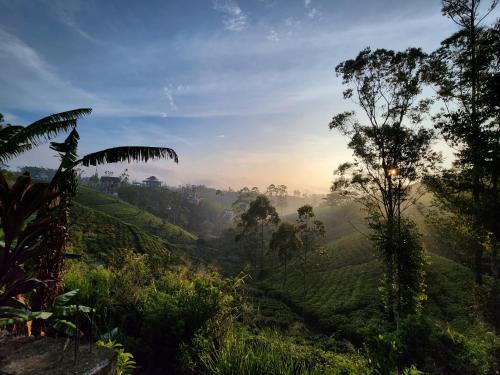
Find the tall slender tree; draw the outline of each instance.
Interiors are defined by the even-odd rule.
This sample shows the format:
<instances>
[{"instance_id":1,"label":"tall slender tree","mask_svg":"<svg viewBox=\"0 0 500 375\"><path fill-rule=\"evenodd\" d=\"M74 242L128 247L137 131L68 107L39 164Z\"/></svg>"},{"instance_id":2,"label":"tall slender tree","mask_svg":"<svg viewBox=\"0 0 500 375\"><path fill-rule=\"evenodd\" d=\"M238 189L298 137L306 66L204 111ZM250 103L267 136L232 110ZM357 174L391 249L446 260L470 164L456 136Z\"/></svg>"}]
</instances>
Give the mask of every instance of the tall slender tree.
<instances>
[{"instance_id":1,"label":"tall slender tree","mask_svg":"<svg viewBox=\"0 0 500 375\"><path fill-rule=\"evenodd\" d=\"M289 259L302 248L302 243L298 235L298 227L292 223L288 222L281 222L277 230L273 232L269 246L271 250L276 252L280 260L284 266L284 273L283 286L285 286L287 279L287 264Z\"/></svg>"},{"instance_id":2,"label":"tall slender tree","mask_svg":"<svg viewBox=\"0 0 500 375\"><path fill-rule=\"evenodd\" d=\"M325 228L322 221L315 219L315 214L311 205L305 205L298 208L297 213L298 213L297 224L297 233L301 241L301 253L303 285L303 296L302 311L304 316L304 311L307 294L307 273L309 272L308 265L308 255L315 247L317 239L325 235Z\"/></svg>"},{"instance_id":3,"label":"tall slender tree","mask_svg":"<svg viewBox=\"0 0 500 375\"><path fill-rule=\"evenodd\" d=\"M281 219L267 196L261 194L256 197L250 204L246 212L241 215L241 220L239 224L242 234L259 234L259 245L255 246L254 261L254 269L257 275L260 275L263 269L265 248L265 231L269 225L277 225ZM257 248L260 248L260 263L258 260Z\"/></svg>"},{"instance_id":4,"label":"tall slender tree","mask_svg":"<svg viewBox=\"0 0 500 375\"><path fill-rule=\"evenodd\" d=\"M475 280L478 285L482 284L484 243L492 243L492 264L496 264L496 253L500 236L500 224L496 217L500 206L499 198L500 160L500 122L498 92L500 88L500 21L491 27L484 26L484 20L498 4L498 0L493 0L483 12L480 0L445 0L443 4L442 13L459 26L459 30L441 43L440 47L430 55L426 77L427 81L435 87L437 98L442 105L440 110L434 117L434 124L444 138L455 151L456 159L452 168L446 170L438 177L427 179L428 185L444 207L469 222L478 239L474 252L474 268Z\"/></svg>"},{"instance_id":5,"label":"tall slender tree","mask_svg":"<svg viewBox=\"0 0 500 375\"><path fill-rule=\"evenodd\" d=\"M353 112L346 112L335 115L329 125L330 129L336 129L349 138L348 146L353 150L354 162L341 164L336 171L337 177L332 186L332 190L346 196L350 196L359 201L367 209L367 218L374 232L374 242L378 246L385 265L385 289L388 317L390 321L395 321L395 313L400 316L398 298L404 273L408 271L401 268L402 264L398 264L398 253L412 250L401 241L402 213L423 194L421 187L415 184L426 174L430 173L440 160L440 155L432 150L431 145L434 136L433 132L420 125L426 111L431 104L430 100L420 100L422 85L422 74L426 57L420 49L411 48L399 53L383 49L372 51L368 49L361 51L355 59L343 61L336 68L337 75L341 76L347 88L344 92L344 99L352 99L359 105L366 120L362 124ZM423 254L413 254L420 258L420 264L423 268ZM423 290L413 289L418 296ZM423 285L422 280L418 280L418 286Z\"/></svg>"}]
</instances>

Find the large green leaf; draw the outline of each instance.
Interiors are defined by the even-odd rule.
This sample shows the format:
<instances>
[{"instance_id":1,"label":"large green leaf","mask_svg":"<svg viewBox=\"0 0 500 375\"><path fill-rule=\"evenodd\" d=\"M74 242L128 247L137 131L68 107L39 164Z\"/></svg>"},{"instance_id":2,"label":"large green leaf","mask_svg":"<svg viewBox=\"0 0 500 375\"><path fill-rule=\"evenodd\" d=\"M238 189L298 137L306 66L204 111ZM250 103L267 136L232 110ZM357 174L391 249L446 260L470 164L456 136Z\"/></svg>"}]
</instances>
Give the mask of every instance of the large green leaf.
<instances>
[{"instance_id":1,"label":"large green leaf","mask_svg":"<svg viewBox=\"0 0 500 375\"><path fill-rule=\"evenodd\" d=\"M58 316L63 317L67 317L74 316L77 311L79 312L88 313L95 312L95 309L91 308L87 306L77 305L70 305L66 306L55 306L53 310L54 313Z\"/></svg>"},{"instance_id":2,"label":"large green leaf","mask_svg":"<svg viewBox=\"0 0 500 375\"><path fill-rule=\"evenodd\" d=\"M54 322L53 327L55 329L61 333L62 333L68 336L75 336L76 330L76 325L73 323L69 321L61 319L59 319Z\"/></svg>"},{"instance_id":3,"label":"large green leaf","mask_svg":"<svg viewBox=\"0 0 500 375\"><path fill-rule=\"evenodd\" d=\"M24 308L18 308L7 306L1 306L0 309L0 324L7 324L17 322L23 322L38 319L46 320L54 314L52 312L48 312L42 311L33 312L28 309Z\"/></svg>"},{"instance_id":4,"label":"large green leaf","mask_svg":"<svg viewBox=\"0 0 500 375\"><path fill-rule=\"evenodd\" d=\"M79 290L80 289L75 289L60 295L55 298L54 302L54 306L57 307L61 307L65 306L68 302L78 294Z\"/></svg>"}]
</instances>

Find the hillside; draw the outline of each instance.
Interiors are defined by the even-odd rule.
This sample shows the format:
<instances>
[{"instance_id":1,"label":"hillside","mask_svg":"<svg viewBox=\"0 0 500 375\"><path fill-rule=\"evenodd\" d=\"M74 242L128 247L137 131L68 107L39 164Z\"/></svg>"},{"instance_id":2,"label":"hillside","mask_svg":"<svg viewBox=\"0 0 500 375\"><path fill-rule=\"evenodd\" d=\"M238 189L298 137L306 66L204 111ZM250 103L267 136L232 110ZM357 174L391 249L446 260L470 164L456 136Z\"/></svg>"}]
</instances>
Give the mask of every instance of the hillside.
<instances>
[{"instance_id":1,"label":"hillside","mask_svg":"<svg viewBox=\"0 0 500 375\"><path fill-rule=\"evenodd\" d=\"M258 283L259 287L275 298L284 301L296 311L301 311L303 305L306 315L313 324L330 333L336 332L353 340L361 338L363 329L372 324L378 324L382 318L382 307L378 289L381 285L382 267L371 249L368 241L361 235L356 233L328 243L323 255L311 254L308 264L306 276L307 290L304 304L302 264L295 258L289 266L287 282L284 286L284 275L282 267L276 269L266 278ZM473 286L473 277L469 269L455 262L435 254L429 254L429 263L426 269L429 300L425 304L425 309L434 319L462 328L472 318L468 314L471 301L470 292Z\"/></svg>"},{"instance_id":2,"label":"hillside","mask_svg":"<svg viewBox=\"0 0 500 375\"><path fill-rule=\"evenodd\" d=\"M259 327L274 327L300 340L304 339L313 344L318 340L327 345L338 345L346 340L357 346L362 346L372 330L385 324L379 290L383 269L366 236L368 229L363 219L363 210L353 202L330 206L325 205L314 208L318 218L324 221L327 231L321 245L322 251L310 255L306 272L307 289L304 297L302 264L297 256L289 262L287 279L284 283L284 271L273 255L268 255L268 264L261 280L247 278L246 292L248 300L253 307L252 320ZM184 230L116 197L108 196L87 188L81 188L76 199L73 215L75 224L72 230L72 237L78 252L85 253L93 259L105 261L115 251L124 248L131 248L140 253L157 254L168 254L168 248L188 259L209 264L217 264L224 273L236 275L243 269L246 258L234 241L235 231L227 231L226 236L212 241L195 241L196 237ZM454 328L463 333L468 332L475 323L472 305L473 276L469 268L443 256L447 252L435 245L433 229L427 225L424 217L432 199L427 196L418 204L409 209L408 213L419 226L428 254L426 277L428 300L424 302L424 313L435 321ZM284 218L290 221L296 220L293 214Z\"/></svg>"},{"instance_id":3,"label":"hillside","mask_svg":"<svg viewBox=\"0 0 500 375\"><path fill-rule=\"evenodd\" d=\"M265 294L258 301L263 314L272 321L273 315L287 313L282 309L278 312L268 301L272 299L284 304L298 315L302 314L302 308L310 325L323 332L335 333L356 342L361 342L364 330L382 323L382 304L379 291L383 269L367 237L370 232L363 219L363 213L359 205L352 202L333 206L323 206L315 208L316 216L326 224L326 236L321 242L321 250L309 256L306 274L307 291L304 300L303 277L303 266L298 257L294 257L289 264L286 284L284 280L284 267L276 265L276 259L268 258L268 267L263 279L255 283L256 287ZM425 214L430 205L431 197L426 195L419 203L408 210L408 214L417 224L422 234L422 239L428 255L428 264L426 268L426 279L428 299L424 304L425 313L434 319L460 329L469 328L473 321L472 306L473 275L469 268L445 256L451 252L436 245L434 239L438 234L426 223ZM292 215L285 218L290 221L294 221L296 216Z\"/></svg>"},{"instance_id":4,"label":"hillside","mask_svg":"<svg viewBox=\"0 0 500 375\"><path fill-rule=\"evenodd\" d=\"M161 256L165 258L173 260L174 256L161 238L146 233L135 226L124 222L116 218L82 205L78 203L74 203L71 212L71 219L70 234L72 249L74 253L82 255L87 260L107 263L119 250L131 249L135 252L155 256Z\"/></svg>"},{"instance_id":5,"label":"hillside","mask_svg":"<svg viewBox=\"0 0 500 375\"><path fill-rule=\"evenodd\" d=\"M149 234L155 235L170 244L175 245L183 245L195 243L196 236L181 228L157 217L152 214L126 202L118 198L104 194L84 186L80 186L74 201L81 205L90 208L118 219L126 223L134 226Z\"/></svg>"}]
</instances>

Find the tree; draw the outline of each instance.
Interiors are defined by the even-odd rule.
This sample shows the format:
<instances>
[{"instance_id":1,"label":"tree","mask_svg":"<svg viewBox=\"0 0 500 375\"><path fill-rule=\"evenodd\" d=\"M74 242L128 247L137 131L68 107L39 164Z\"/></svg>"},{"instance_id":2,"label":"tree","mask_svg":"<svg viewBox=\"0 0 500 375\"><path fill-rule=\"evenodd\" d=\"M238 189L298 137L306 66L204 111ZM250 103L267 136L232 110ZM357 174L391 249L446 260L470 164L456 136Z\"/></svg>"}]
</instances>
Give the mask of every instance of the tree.
<instances>
[{"instance_id":1,"label":"tree","mask_svg":"<svg viewBox=\"0 0 500 375\"><path fill-rule=\"evenodd\" d=\"M298 213L297 226L297 233L301 241L302 259L303 292L303 305L302 307L304 315L304 310L307 293L307 289L306 276L308 271L307 266L307 255L311 252L315 245L318 238L325 236L325 228L322 221L315 219L315 214L311 205L305 205L298 208L297 213Z\"/></svg>"},{"instance_id":2,"label":"tree","mask_svg":"<svg viewBox=\"0 0 500 375\"><path fill-rule=\"evenodd\" d=\"M499 97L500 85L500 21L492 27L483 26L484 19L498 4L497 0L491 1L490 5L482 15L479 0L443 0L443 14L448 17L460 27L458 31L442 42L440 47L430 55L426 77L427 81L434 86L437 98L443 106L434 117L434 125L455 151L456 159L452 168L446 170L438 177L428 178L426 182L444 208L471 224L479 240L474 252L474 268L475 280L478 285L482 285L484 243L492 242L492 264L497 265L496 254L500 237L500 226L497 215L499 209L500 133Z\"/></svg>"},{"instance_id":3,"label":"tree","mask_svg":"<svg viewBox=\"0 0 500 375\"><path fill-rule=\"evenodd\" d=\"M276 198L276 203L279 208L280 206L281 214L283 210L287 205L287 197L288 193L286 185L278 185L275 190Z\"/></svg>"},{"instance_id":4,"label":"tree","mask_svg":"<svg viewBox=\"0 0 500 375\"><path fill-rule=\"evenodd\" d=\"M123 146L111 148L89 154L78 159L77 152L79 136L75 126L62 143L51 142L51 149L59 153L60 163L59 168L49 185L50 191L57 192L60 196L56 205L57 211L57 216L47 234L45 245L50 249L40 261L38 273L39 278L52 281L49 287L40 287L35 295L34 304L38 311L51 305L60 288L63 263L68 237L68 217L72 199L75 195L78 182L76 168L80 166L94 166L109 163L139 161L147 162L152 159L172 159L178 163L177 154L171 148L135 146ZM36 327L35 332L39 331L40 327Z\"/></svg>"},{"instance_id":5,"label":"tree","mask_svg":"<svg viewBox=\"0 0 500 375\"><path fill-rule=\"evenodd\" d=\"M284 266L284 278L283 285L285 285L287 280L287 261L292 257L295 252L299 251L302 247L302 243L298 236L298 227L292 223L288 222L281 222L277 230L273 232L269 245L271 250L276 252L280 260Z\"/></svg>"},{"instance_id":6,"label":"tree","mask_svg":"<svg viewBox=\"0 0 500 375\"><path fill-rule=\"evenodd\" d=\"M258 193L249 190L241 189L238 193L237 199L232 203L232 210L236 213L235 220L240 221L242 214L247 210L249 206L251 201L254 200Z\"/></svg>"},{"instance_id":7,"label":"tree","mask_svg":"<svg viewBox=\"0 0 500 375\"><path fill-rule=\"evenodd\" d=\"M250 204L246 212L241 215L241 219L238 225L243 235L250 234L250 235L259 233L260 239L260 272L263 268L265 243L265 230L268 225L277 225L280 220L275 208L272 206L268 197L264 195L258 195ZM254 268L256 273L258 273L258 256L255 250L254 259Z\"/></svg>"},{"instance_id":8,"label":"tree","mask_svg":"<svg viewBox=\"0 0 500 375\"><path fill-rule=\"evenodd\" d=\"M61 133L66 132L75 127L78 119L91 113L91 108L82 108L50 115L34 122L27 126L5 124L3 115L0 114L0 163L4 163L12 158L17 156L43 143L52 139Z\"/></svg>"},{"instance_id":9,"label":"tree","mask_svg":"<svg viewBox=\"0 0 500 375\"><path fill-rule=\"evenodd\" d=\"M267 188L265 194L270 197L272 197L276 195L277 191L277 189L275 185L274 184L270 184Z\"/></svg>"},{"instance_id":10,"label":"tree","mask_svg":"<svg viewBox=\"0 0 500 375\"><path fill-rule=\"evenodd\" d=\"M293 191L293 195L296 197L300 197L301 195L301 194L300 190L297 189Z\"/></svg>"},{"instance_id":11,"label":"tree","mask_svg":"<svg viewBox=\"0 0 500 375\"><path fill-rule=\"evenodd\" d=\"M411 48L401 52L380 49L375 51L368 49L361 51L355 59L343 61L336 68L337 75L341 76L347 88L343 93L345 99L354 99L361 108L368 122L361 124L353 112L346 112L335 115L329 125L330 129L336 129L349 138L348 146L353 150L354 162L341 164L336 171L337 177L332 186L332 192L338 192L342 195L352 197L366 207L368 221L375 234L374 242L378 245L385 266L385 289L388 317L391 322L402 314L399 308L404 305L398 300L405 270L398 262L398 252L409 251L414 248L402 242L402 213L423 194L421 186L414 184L421 180L423 176L432 172L440 160L440 155L431 150L431 143L434 137L433 132L422 127L420 123L431 102L427 100L418 100L422 86L422 74L426 56L420 49ZM378 236L385 239L381 242Z\"/></svg>"}]
</instances>

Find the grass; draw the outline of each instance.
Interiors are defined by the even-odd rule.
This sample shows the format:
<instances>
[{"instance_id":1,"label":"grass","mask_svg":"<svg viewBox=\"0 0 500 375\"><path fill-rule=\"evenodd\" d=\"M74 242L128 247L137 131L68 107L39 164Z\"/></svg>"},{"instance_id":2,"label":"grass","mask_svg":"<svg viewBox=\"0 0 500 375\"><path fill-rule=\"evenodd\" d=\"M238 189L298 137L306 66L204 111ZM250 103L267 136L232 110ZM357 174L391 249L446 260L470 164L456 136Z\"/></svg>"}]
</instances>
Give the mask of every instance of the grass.
<instances>
[{"instance_id":1,"label":"grass","mask_svg":"<svg viewBox=\"0 0 500 375\"><path fill-rule=\"evenodd\" d=\"M258 334L251 334L243 332L234 333L225 339L219 348L205 350L201 355L201 360L204 365L207 374L215 375L236 374L255 374L284 375L305 374L309 375L318 374L358 374L371 374L368 361L355 353L347 354L339 354L328 352L306 345L296 343L291 340L271 331L263 331Z\"/></svg>"}]
</instances>

